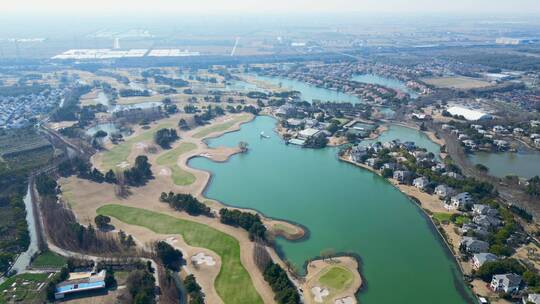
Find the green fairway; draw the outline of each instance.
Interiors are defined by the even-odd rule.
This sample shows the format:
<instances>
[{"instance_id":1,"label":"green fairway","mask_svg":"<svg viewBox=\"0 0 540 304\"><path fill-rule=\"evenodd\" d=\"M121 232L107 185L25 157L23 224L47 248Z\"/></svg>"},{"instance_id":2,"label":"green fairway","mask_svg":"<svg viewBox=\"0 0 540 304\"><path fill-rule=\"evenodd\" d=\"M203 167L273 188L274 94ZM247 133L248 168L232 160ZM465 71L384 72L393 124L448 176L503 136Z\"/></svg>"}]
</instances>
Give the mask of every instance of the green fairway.
<instances>
[{"instance_id":1,"label":"green fairway","mask_svg":"<svg viewBox=\"0 0 540 304\"><path fill-rule=\"evenodd\" d=\"M115 146L109 150L103 153L103 160L102 165L105 170L112 169L118 164L126 161L131 151L134 144L143 141L147 141L153 139L155 133L160 129L165 128L169 128L173 127L173 123L167 122L169 123L162 123L147 130L136 136L126 140L122 143Z\"/></svg>"},{"instance_id":2,"label":"green fairway","mask_svg":"<svg viewBox=\"0 0 540 304\"><path fill-rule=\"evenodd\" d=\"M234 118L226 122L220 124L212 125L208 127L204 128L193 135L194 138L202 138L207 136L212 133L217 132L224 131L228 129L238 122L244 121L250 116L246 115L242 115Z\"/></svg>"},{"instance_id":3,"label":"green fairway","mask_svg":"<svg viewBox=\"0 0 540 304\"><path fill-rule=\"evenodd\" d=\"M347 288L351 284L353 280L353 276L351 272L345 268L337 266L332 267L328 270L319 278L319 282L323 285L327 287L331 288L338 292Z\"/></svg>"},{"instance_id":4,"label":"green fairway","mask_svg":"<svg viewBox=\"0 0 540 304\"><path fill-rule=\"evenodd\" d=\"M98 209L96 213L113 217L127 224L145 227L157 233L164 234L181 234L183 238L190 246L206 248L215 252L221 257L221 268L215 283L215 287L220 297L226 303L237 304L246 303L244 304L264 303L252 284L250 276L240 261L240 247L238 241L231 236L208 226L194 222L180 219L164 214L137 208L129 207L118 205L105 205Z\"/></svg>"},{"instance_id":5,"label":"green fairway","mask_svg":"<svg viewBox=\"0 0 540 304\"><path fill-rule=\"evenodd\" d=\"M65 265L66 265L66 258L49 251L46 251L41 254L32 262L32 266L38 268L60 268Z\"/></svg>"},{"instance_id":6,"label":"green fairway","mask_svg":"<svg viewBox=\"0 0 540 304\"><path fill-rule=\"evenodd\" d=\"M195 180L195 176L191 173L181 169L177 164L178 157L183 154L190 151L194 150L196 147L196 145L192 143L181 143L178 147L174 149L169 151L158 157L156 161L158 165L167 166L171 171L171 176L175 184L181 186L188 185L192 184Z\"/></svg>"}]
</instances>

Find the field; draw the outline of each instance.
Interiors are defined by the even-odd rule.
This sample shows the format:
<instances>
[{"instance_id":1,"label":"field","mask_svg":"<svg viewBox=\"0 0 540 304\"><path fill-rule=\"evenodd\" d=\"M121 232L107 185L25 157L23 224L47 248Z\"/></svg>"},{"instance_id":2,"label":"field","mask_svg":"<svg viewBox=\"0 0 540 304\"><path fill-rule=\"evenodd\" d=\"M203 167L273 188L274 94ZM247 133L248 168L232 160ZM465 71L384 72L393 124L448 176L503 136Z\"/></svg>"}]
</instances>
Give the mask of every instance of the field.
<instances>
[{"instance_id":1,"label":"field","mask_svg":"<svg viewBox=\"0 0 540 304\"><path fill-rule=\"evenodd\" d=\"M156 161L158 165L167 166L171 171L171 176L174 183L181 186L188 185L192 184L195 180L195 176L191 173L181 169L177 164L178 157L183 154L190 151L194 150L196 147L196 145L192 143L181 143L178 147L159 156Z\"/></svg>"},{"instance_id":2,"label":"field","mask_svg":"<svg viewBox=\"0 0 540 304\"><path fill-rule=\"evenodd\" d=\"M37 268L60 268L65 265L66 265L67 260L65 258L54 253L49 251L46 251L39 255L32 263L32 267Z\"/></svg>"},{"instance_id":3,"label":"field","mask_svg":"<svg viewBox=\"0 0 540 304\"><path fill-rule=\"evenodd\" d=\"M220 271L215 283L215 287L222 300L226 303L243 304L262 303L262 300L253 285L250 277L248 273L241 263L240 258L240 247L238 241L231 236L205 225L190 221L176 218L168 215L137 208L129 207L118 205L106 205L98 208L97 213L113 217L127 224L141 226L151 230L156 233L165 234L181 234L186 243L191 246L206 248L213 251L221 257L222 263Z\"/></svg>"},{"instance_id":4,"label":"field","mask_svg":"<svg viewBox=\"0 0 540 304\"><path fill-rule=\"evenodd\" d=\"M482 88L487 87L491 85L489 82L472 78L456 76L457 77L448 77L426 78L421 80L426 83L434 86L440 88L447 88L462 89L466 90L469 89Z\"/></svg>"},{"instance_id":5,"label":"field","mask_svg":"<svg viewBox=\"0 0 540 304\"><path fill-rule=\"evenodd\" d=\"M14 302L25 303L43 303L45 295L44 294L46 282L49 274L45 273L39 273L35 274L25 273L7 279L4 283L0 285L0 303L10 303Z\"/></svg>"},{"instance_id":6,"label":"field","mask_svg":"<svg viewBox=\"0 0 540 304\"><path fill-rule=\"evenodd\" d=\"M319 279L319 281L322 285L339 291L347 288L351 283L353 279L352 273L348 270L342 267L336 266L327 270Z\"/></svg>"},{"instance_id":7,"label":"field","mask_svg":"<svg viewBox=\"0 0 540 304\"><path fill-rule=\"evenodd\" d=\"M214 125L204 128L193 135L194 138L202 138L216 132L221 132L226 130L233 126L235 124L241 121L246 120L248 116L246 115L242 115L235 117L226 122L219 124Z\"/></svg>"},{"instance_id":8,"label":"field","mask_svg":"<svg viewBox=\"0 0 540 304\"><path fill-rule=\"evenodd\" d=\"M450 219L452 214L448 213L441 213L435 212L437 213L433 213L432 217L437 221L440 223L446 222L450 222Z\"/></svg>"},{"instance_id":9,"label":"field","mask_svg":"<svg viewBox=\"0 0 540 304\"><path fill-rule=\"evenodd\" d=\"M154 127L153 126L151 130L147 130L136 136L131 138L120 144L115 146L109 150L103 153L103 159L102 164L104 170L112 169L118 164L127 161L128 158L134 144L138 142L151 140L157 131L162 128L168 128L173 127L172 123L162 123Z\"/></svg>"}]
</instances>

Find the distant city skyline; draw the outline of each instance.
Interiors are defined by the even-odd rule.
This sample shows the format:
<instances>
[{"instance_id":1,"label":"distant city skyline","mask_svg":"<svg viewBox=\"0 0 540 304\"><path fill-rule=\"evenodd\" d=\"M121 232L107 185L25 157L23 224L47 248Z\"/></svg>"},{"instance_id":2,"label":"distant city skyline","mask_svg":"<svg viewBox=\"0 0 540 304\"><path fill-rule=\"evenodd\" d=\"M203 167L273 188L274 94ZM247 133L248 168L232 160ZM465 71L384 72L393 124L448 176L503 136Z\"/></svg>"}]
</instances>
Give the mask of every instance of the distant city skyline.
<instances>
[{"instance_id":1,"label":"distant city skyline","mask_svg":"<svg viewBox=\"0 0 540 304\"><path fill-rule=\"evenodd\" d=\"M469 14L499 14L503 15L540 13L540 2L536 0L388 0L274 0L270 1L248 0L198 0L194 1L174 0L83 0L19 0L17 1L1 1L0 6L0 12L4 13L74 14L90 14L98 12L109 15L127 13L151 14L155 13L170 14L224 14L247 13L349 13L353 12L362 13L378 12L391 13L436 13Z\"/></svg>"}]
</instances>

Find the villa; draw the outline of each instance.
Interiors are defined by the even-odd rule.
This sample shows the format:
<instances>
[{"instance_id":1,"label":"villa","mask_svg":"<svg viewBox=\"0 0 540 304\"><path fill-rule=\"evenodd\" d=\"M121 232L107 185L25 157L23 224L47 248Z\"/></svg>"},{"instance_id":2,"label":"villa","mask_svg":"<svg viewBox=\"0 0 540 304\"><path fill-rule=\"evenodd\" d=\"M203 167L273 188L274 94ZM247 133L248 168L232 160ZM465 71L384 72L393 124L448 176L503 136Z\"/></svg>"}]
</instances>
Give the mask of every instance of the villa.
<instances>
[{"instance_id":1,"label":"villa","mask_svg":"<svg viewBox=\"0 0 540 304\"><path fill-rule=\"evenodd\" d=\"M468 253L477 253L486 252L489 248L489 243L477 239L472 237L463 237L463 238L460 243L460 247Z\"/></svg>"},{"instance_id":2,"label":"villa","mask_svg":"<svg viewBox=\"0 0 540 304\"><path fill-rule=\"evenodd\" d=\"M478 215L487 215L494 216L498 215L498 213L497 209L494 208L487 205L478 204L474 204L472 210L473 214Z\"/></svg>"},{"instance_id":3,"label":"villa","mask_svg":"<svg viewBox=\"0 0 540 304\"><path fill-rule=\"evenodd\" d=\"M492 216L486 215L478 215L473 218L473 222L478 225L487 228L487 229L497 227L501 225L501 221L497 218Z\"/></svg>"},{"instance_id":4,"label":"villa","mask_svg":"<svg viewBox=\"0 0 540 304\"><path fill-rule=\"evenodd\" d=\"M435 189L434 191L439 197L443 199L449 197L455 193L453 192L455 192L453 188L446 185L438 185Z\"/></svg>"},{"instance_id":5,"label":"villa","mask_svg":"<svg viewBox=\"0 0 540 304\"><path fill-rule=\"evenodd\" d=\"M530 294L526 297L523 297L522 300L523 304L527 304L531 303L536 304L540 304L540 294Z\"/></svg>"},{"instance_id":6,"label":"villa","mask_svg":"<svg viewBox=\"0 0 540 304\"><path fill-rule=\"evenodd\" d=\"M479 269L484 263L498 260L497 256L491 253L487 253L483 252L484 253L478 253L473 255L472 262L473 269Z\"/></svg>"},{"instance_id":7,"label":"villa","mask_svg":"<svg viewBox=\"0 0 540 304\"><path fill-rule=\"evenodd\" d=\"M510 293L516 292L520 289L520 285L522 280L521 276L511 273L510 274L506 274L494 275L491 282L490 287L493 291L497 292L501 292Z\"/></svg>"},{"instance_id":8,"label":"villa","mask_svg":"<svg viewBox=\"0 0 540 304\"><path fill-rule=\"evenodd\" d=\"M356 146L351 149L351 159L355 162L356 162L360 163L363 156L367 155L368 153L368 149L364 146Z\"/></svg>"},{"instance_id":9,"label":"villa","mask_svg":"<svg viewBox=\"0 0 540 304\"><path fill-rule=\"evenodd\" d=\"M463 178L464 177L460 174L455 172L445 172L441 175L457 179L458 180L462 180Z\"/></svg>"},{"instance_id":10,"label":"villa","mask_svg":"<svg viewBox=\"0 0 540 304\"><path fill-rule=\"evenodd\" d=\"M413 180L413 186L421 190L425 190L428 185L429 185L429 181L427 178L423 177L419 177Z\"/></svg>"},{"instance_id":11,"label":"villa","mask_svg":"<svg viewBox=\"0 0 540 304\"><path fill-rule=\"evenodd\" d=\"M451 197L450 204L448 207L450 209L465 209L472 204L473 200L469 193L467 192L463 192Z\"/></svg>"},{"instance_id":12,"label":"villa","mask_svg":"<svg viewBox=\"0 0 540 304\"><path fill-rule=\"evenodd\" d=\"M393 173L393 178L399 182L402 183L409 183L409 182L412 177L412 173L408 171L400 170L398 170Z\"/></svg>"}]
</instances>

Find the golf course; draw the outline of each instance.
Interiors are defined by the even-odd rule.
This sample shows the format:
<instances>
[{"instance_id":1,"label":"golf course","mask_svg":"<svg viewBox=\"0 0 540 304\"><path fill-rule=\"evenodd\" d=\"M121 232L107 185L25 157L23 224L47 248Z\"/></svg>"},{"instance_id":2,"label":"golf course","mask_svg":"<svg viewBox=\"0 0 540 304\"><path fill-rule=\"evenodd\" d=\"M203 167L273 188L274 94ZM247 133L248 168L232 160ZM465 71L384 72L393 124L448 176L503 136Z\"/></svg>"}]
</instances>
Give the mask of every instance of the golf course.
<instances>
[{"instance_id":1,"label":"golf course","mask_svg":"<svg viewBox=\"0 0 540 304\"><path fill-rule=\"evenodd\" d=\"M156 163L159 165L168 167L171 171L171 176L173 181L175 185L183 186L192 184L196 180L195 176L191 173L184 170L179 167L177 163L179 156L187 152L194 150L197 146L192 143L181 143L178 147L171 150L161 155L157 158Z\"/></svg>"},{"instance_id":2,"label":"golf course","mask_svg":"<svg viewBox=\"0 0 540 304\"><path fill-rule=\"evenodd\" d=\"M141 226L160 234L180 234L188 245L196 247L206 248L213 251L221 257L222 263L220 271L215 283L215 287L222 300L226 303L251 304L264 303L254 287L248 273L241 263L240 258L240 246L237 240L231 236L208 226L187 220L180 219L164 214L137 208L112 204L103 206L97 209L97 213L115 218L127 224Z\"/></svg>"}]
</instances>

